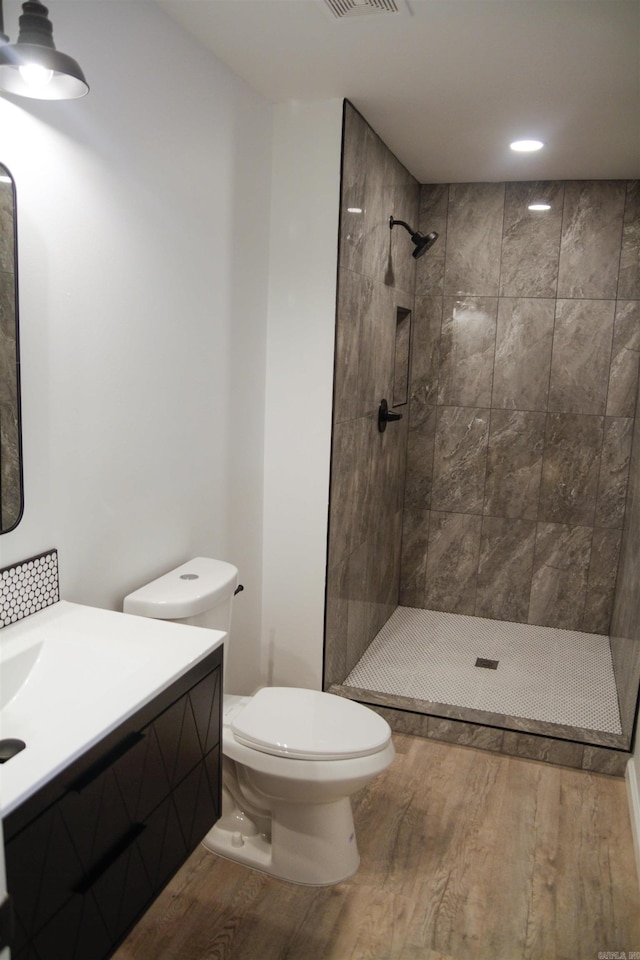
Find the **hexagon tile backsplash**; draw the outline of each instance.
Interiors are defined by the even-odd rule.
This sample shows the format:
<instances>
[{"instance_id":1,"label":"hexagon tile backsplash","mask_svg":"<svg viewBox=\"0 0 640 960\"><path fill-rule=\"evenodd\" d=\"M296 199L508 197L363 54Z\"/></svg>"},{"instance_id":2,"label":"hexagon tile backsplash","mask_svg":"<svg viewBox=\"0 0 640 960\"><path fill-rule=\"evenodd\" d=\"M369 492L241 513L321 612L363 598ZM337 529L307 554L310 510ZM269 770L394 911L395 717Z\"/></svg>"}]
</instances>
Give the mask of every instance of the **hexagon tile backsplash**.
<instances>
[{"instance_id":1,"label":"hexagon tile backsplash","mask_svg":"<svg viewBox=\"0 0 640 960\"><path fill-rule=\"evenodd\" d=\"M58 553L56 549L51 549L42 554L14 564L0 570L0 628L7 626L59 601Z\"/></svg>"}]
</instances>

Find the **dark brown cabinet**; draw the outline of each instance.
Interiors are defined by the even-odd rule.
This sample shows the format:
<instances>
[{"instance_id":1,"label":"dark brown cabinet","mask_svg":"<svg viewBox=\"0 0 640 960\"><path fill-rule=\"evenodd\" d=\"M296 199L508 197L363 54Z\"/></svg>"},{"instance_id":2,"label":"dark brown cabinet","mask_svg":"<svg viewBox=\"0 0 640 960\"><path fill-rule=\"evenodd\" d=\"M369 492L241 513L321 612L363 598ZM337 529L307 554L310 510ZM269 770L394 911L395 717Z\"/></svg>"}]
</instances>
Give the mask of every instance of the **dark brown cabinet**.
<instances>
[{"instance_id":1,"label":"dark brown cabinet","mask_svg":"<svg viewBox=\"0 0 640 960\"><path fill-rule=\"evenodd\" d=\"M221 703L222 651L218 649L120 726L4 819L7 886L14 905L15 934L11 952L12 960L106 960L137 920L218 818L220 810Z\"/></svg>"}]
</instances>

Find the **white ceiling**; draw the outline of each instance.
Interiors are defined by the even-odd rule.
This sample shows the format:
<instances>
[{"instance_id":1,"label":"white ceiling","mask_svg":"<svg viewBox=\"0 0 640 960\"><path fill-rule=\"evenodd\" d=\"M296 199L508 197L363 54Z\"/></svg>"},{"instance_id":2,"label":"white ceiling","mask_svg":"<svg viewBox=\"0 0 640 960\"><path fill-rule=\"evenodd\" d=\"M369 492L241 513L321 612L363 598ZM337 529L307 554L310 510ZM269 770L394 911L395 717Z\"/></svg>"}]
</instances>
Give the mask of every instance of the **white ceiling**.
<instances>
[{"instance_id":1,"label":"white ceiling","mask_svg":"<svg viewBox=\"0 0 640 960\"><path fill-rule=\"evenodd\" d=\"M161 0L164 9L269 101L348 98L420 183L510 180L633 178L640 176L640 0L408 0L409 15L386 13L336 21L321 0ZM511 139L533 136L546 142L545 149L536 155L514 155L508 148Z\"/></svg>"}]
</instances>

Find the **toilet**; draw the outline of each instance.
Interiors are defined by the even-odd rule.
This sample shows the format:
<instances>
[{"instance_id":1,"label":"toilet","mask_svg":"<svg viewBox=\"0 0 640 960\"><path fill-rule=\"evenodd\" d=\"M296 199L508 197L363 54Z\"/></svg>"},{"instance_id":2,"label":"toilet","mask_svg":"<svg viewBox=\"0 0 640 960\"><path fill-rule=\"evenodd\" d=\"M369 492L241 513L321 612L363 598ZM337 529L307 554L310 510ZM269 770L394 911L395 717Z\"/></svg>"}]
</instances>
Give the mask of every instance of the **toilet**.
<instances>
[{"instance_id":1,"label":"toilet","mask_svg":"<svg viewBox=\"0 0 640 960\"><path fill-rule=\"evenodd\" d=\"M319 691L288 687L264 687L248 697L224 693L222 739L223 765L222 815L202 841L207 850L286 881L319 886L335 884L353 875L360 865L350 797L388 767L395 756L390 727L382 717L360 703ZM123 612L226 631L225 656L228 649L233 597L238 583L238 571L232 564L209 558L195 558L126 596Z\"/></svg>"}]
</instances>

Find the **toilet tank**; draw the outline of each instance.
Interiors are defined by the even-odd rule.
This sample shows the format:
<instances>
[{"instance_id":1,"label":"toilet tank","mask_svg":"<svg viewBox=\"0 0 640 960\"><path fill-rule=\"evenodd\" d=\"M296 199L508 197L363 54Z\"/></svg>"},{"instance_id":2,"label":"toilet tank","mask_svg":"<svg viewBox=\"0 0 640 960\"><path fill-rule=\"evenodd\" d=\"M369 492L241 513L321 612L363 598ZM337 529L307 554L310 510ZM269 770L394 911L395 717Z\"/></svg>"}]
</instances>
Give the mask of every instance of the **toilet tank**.
<instances>
[{"instance_id":1,"label":"toilet tank","mask_svg":"<svg viewBox=\"0 0 640 960\"><path fill-rule=\"evenodd\" d=\"M238 569L228 562L198 556L145 585L125 597L122 612L157 619L170 620L181 623L230 632L233 596L238 582Z\"/></svg>"}]
</instances>

